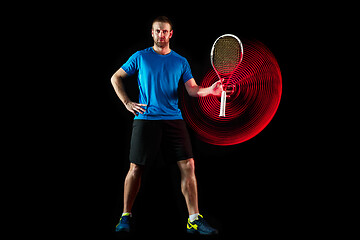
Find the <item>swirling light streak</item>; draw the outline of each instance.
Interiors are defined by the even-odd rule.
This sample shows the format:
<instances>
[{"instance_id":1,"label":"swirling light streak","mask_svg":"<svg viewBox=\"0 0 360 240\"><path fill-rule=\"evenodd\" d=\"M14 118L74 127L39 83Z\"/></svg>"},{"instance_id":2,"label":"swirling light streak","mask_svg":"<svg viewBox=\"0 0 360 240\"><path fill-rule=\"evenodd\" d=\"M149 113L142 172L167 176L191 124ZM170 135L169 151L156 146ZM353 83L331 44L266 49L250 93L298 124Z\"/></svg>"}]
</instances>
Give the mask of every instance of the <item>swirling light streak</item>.
<instances>
[{"instance_id":1,"label":"swirling light streak","mask_svg":"<svg viewBox=\"0 0 360 240\"><path fill-rule=\"evenodd\" d=\"M228 81L228 85L235 85L234 92L227 98L226 109L226 117L219 117L220 105L220 98L213 96L192 99L187 96L183 90L183 100L179 102L183 110L183 117L188 124L196 133L200 139L208 143L216 145L234 145L248 140L252 138L262 131L269 123L277 111L280 102L282 91L282 79L279 66L274 56L268 48L260 42L256 41L243 41L244 53L242 62ZM214 70L210 70L201 81L200 85L204 87L211 86L218 78Z\"/></svg>"}]
</instances>

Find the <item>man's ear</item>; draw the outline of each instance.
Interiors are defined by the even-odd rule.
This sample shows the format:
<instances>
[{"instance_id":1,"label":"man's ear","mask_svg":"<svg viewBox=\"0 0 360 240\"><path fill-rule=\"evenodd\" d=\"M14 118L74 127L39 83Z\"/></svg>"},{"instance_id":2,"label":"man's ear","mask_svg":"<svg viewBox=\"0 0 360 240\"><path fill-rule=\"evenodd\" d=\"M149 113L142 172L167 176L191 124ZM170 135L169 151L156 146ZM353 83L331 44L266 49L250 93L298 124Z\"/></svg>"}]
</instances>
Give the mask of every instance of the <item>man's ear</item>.
<instances>
[{"instance_id":1,"label":"man's ear","mask_svg":"<svg viewBox=\"0 0 360 240\"><path fill-rule=\"evenodd\" d=\"M171 30L170 33L169 38L172 38L173 34L173 30Z\"/></svg>"},{"instance_id":2,"label":"man's ear","mask_svg":"<svg viewBox=\"0 0 360 240\"><path fill-rule=\"evenodd\" d=\"M152 38L154 35L154 31L155 30L151 29L151 34Z\"/></svg>"}]
</instances>

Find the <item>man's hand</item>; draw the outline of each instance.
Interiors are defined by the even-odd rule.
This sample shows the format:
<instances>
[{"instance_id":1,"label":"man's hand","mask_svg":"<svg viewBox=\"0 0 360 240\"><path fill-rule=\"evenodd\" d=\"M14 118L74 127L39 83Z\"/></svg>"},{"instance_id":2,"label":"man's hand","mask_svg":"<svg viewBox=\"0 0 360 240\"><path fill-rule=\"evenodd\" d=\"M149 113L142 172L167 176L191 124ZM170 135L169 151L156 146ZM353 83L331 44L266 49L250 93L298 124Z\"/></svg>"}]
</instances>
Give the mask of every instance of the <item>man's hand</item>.
<instances>
[{"instance_id":1,"label":"man's hand","mask_svg":"<svg viewBox=\"0 0 360 240\"><path fill-rule=\"evenodd\" d=\"M210 94L211 94L215 96L221 96L221 93L223 89L221 82L221 80L218 81L213 84L212 85L210 88Z\"/></svg>"},{"instance_id":2,"label":"man's hand","mask_svg":"<svg viewBox=\"0 0 360 240\"><path fill-rule=\"evenodd\" d=\"M130 101L126 103L125 106L129 112L133 113L136 116L138 116L139 113L142 114L147 110L142 107L148 106L146 104L142 104Z\"/></svg>"}]
</instances>

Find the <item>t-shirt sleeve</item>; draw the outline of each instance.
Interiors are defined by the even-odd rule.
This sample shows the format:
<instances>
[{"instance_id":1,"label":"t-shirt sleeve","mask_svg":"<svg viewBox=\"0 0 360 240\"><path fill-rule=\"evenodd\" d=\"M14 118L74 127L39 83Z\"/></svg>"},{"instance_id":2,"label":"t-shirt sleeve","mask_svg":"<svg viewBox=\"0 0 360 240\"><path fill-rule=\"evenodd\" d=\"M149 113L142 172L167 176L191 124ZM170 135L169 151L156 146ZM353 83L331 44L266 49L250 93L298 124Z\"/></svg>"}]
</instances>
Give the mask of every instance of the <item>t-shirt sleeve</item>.
<instances>
[{"instance_id":1,"label":"t-shirt sleeve","mask_svg":"<svg viewBox=\"0 0 360 240\"><path fill-rule=\"evenodd\" d=\"M125 64L123 64L121 68L130 76L138 72L139 68L139 60L140 52L136 52L131 56Z\"/></svg>"},{"instance_id":2,"label":"t-shirt sleeve","mask_svg":"<svg viewBox=\"0 0 360 240\"><path fill-rule=\"evenodd\" d=\"M192 78L193 78L193 77L190 66L187 60L185 60L184 63L184 71L182 76L184 83L185 83Z\"/></svg>"}]
</instances>

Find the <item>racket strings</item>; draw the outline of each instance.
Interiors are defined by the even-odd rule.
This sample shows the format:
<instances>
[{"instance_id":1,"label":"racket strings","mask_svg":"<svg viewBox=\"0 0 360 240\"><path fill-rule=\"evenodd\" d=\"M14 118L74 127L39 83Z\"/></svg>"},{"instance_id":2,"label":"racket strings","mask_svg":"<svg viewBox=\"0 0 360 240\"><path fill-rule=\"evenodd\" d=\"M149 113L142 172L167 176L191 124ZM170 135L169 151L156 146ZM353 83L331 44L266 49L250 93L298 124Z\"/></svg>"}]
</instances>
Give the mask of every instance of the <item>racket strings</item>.
<instances>
[{"instance_id":1,"label":"racket strings","mask_svg":"<svg viewBox=\"0 0 360 240\"><path fill-rule=\"evenodd\" d=\"M229 36L224 36L226 37L219 38L214 47L213 58L213 64L216 69L220 74L224 75L228 75L232 73L234 71L241 60L241 47L238 41L234 38Z\"/></svg>"}]
</instances>

